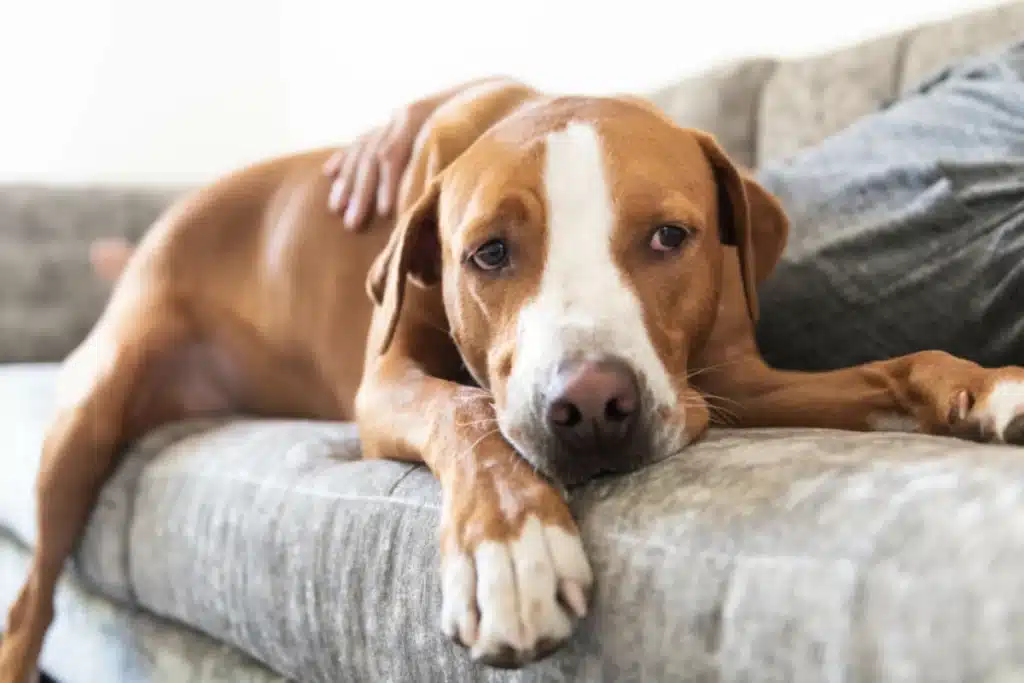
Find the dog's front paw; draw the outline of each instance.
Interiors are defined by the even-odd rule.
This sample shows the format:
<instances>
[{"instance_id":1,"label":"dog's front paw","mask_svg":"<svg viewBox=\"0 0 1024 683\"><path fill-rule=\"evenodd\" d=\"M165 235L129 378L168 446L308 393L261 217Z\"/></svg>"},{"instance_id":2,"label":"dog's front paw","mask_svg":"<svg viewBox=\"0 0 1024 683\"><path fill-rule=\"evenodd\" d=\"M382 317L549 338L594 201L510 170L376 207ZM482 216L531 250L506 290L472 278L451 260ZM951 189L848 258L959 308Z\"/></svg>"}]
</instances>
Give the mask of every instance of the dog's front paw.
<instances>
[{"instance_id":1,"label":"dog's front paw","mask_svg":"<svg viewBox=\"0 0 1024 683\"><path fill-rule=\"evenodd\" d=\"M887 431L891 429L952 436L981 442L1024 445L1024 368L1011 366L988 368L942 351L924 351L906 357L910 364L906 371L909 378L908 385L899 393L904 409L903 413L874 415L870 421L872 428Z\"/></svg>"},{"instance_id":2,"label":"dog's front paw","mask_svg":"<svg viewBox=\"0 0 1024 683\"><path fill-rule=\"evenodd\" d=\"M473 490L450 493L442 535L442 631L471 650L472 658L495 667L514 668L543 657L565 642L573 630L575 621L585 615L593 575L579 535L563 500L543 482L536 480L527 483L520 482L477 483Z\"/></svg>"}]
</instances>

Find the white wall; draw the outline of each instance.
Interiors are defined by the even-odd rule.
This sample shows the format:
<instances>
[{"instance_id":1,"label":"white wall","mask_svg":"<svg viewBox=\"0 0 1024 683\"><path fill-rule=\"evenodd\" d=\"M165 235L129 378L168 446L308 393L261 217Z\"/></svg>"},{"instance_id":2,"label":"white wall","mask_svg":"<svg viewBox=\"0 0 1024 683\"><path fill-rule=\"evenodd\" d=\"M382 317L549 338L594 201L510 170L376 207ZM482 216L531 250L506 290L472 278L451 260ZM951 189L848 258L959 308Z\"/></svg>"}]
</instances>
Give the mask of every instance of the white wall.
<instances>
[{"instance_id":1,"label":"white wall","mask_svg":"<svg viewBox=\"0 0 1024 683\"><path fill-rule=\"evenodd\" d=\"M579 92L643 91L725 59L756 53L793 56L826 50L886 31L978 7L997 4L997 0L699 0L617 0L601 8L600 0L241 0L0 0L0 181L99 182L197 182L266 155L343 140L383 120L401 102L462 80L498 72L514 75L540 87Z\"/></svg>"}]
</instances>

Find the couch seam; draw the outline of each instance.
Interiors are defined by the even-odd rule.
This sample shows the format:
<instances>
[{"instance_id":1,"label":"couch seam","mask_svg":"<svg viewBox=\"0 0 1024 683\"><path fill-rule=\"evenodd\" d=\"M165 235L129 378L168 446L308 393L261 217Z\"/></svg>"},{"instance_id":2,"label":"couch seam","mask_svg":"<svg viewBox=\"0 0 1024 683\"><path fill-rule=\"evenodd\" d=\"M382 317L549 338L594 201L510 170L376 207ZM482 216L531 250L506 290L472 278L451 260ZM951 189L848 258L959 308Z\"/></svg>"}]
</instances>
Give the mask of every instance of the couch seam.
<instances>
[{"instance_id":1,"label":"couch seam","mask_svg":"<svg viewBox=\"0 0 1024 683\"><path fill-rule=\"evenodd\" d=\"M123 541L125 587L132 605L137 608L139 604L138 595L134 581L134 568L132 548L132 537L137 515L137 504L146 462L139 464L138 469L132 481L131 490L127 503L126 520ZM142 456L147 461L153 456L153 452L133 453L133 449L121 453L122 465L133 455L137 457ZM146 446L140 444L144 450Z\"/></svg>"},{"instance_id":2,"label":"couch seam","mask_svg":"<svg viewBox=\"0 0 1024 683\"><path fill-rule=\"evenodd\" d=\"M407 469L394 483L388 490L385 495L385 497L391 497L397 489L400 484L415 470L419 467L416 465L408 465Z\"/></svg>"},{"instance_id":3,"label":"couch seam","mask_svg":"<svg viewBox=\"0 0 1024 683\"><path fill-rule=\"evenodd\" d=\"M883 109L902 97L905 83L905 68L910 44L918 34L917 30L912 29L903 33L899 39L893 66L893 92L891 93L889 102L883 103Z\"/></svg>"}]
</instances>

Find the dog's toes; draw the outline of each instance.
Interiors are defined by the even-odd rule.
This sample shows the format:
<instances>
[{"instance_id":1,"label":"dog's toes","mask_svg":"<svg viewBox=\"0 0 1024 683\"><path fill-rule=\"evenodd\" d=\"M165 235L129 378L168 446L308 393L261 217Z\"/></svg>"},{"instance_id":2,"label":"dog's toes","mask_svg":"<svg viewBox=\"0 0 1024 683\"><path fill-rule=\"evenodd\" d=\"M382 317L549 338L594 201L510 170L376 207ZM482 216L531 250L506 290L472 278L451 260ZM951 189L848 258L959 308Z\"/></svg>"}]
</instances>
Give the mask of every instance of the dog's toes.
<instances>
[{"instance_id":1,"label":"dog's toes","mask_svg":"<svg viewBox=\"0 0 1024 683\"><path fill-rule=\"evenodd\" d=\"M442 632L457 643L465 647L473 647L478 637L479 617L476 606L476 575L474 566L468 557L461 553L450 553L445 555L442 561L442 591L443 597L441 623Z\"/></svg>"},{"instance_id":2,"label":"dog's toes","mask_svg":"<svg viewBox=\"0 0 1024 683\"><path fill-rule=\"evenodd\" d=\"M969 420L976 425L982 441L1019 445L1024 445L1024 379L1016 377L994 381L991 389L976 402Z\"/></svg>"},{"instance_id":3,"label":"dog's toes","mask_svg":"<svg viewBox=\"0 0 1024 683\"><path fill-rule=\"evenodd\" d=\"M478 543L472 554L450 553L443 560L444 591L441 628L450 637L468 647L474 660L499 668L516 668L546 656L563 644L571 634L575 620L586 614L588 594L592 580L591 570L578 535L561 528L544 524L534 516L523 524L518 538L503 540L489 540Z\"/></svg>"},{"instance_id":4,"label":"dog's toes","mask_svg":"<svg viewBox=\"0 0 1024 683\"><path fill-rule=\"evenodd\" d=\"M1018 414L1008 423L1003 433L1003 439L1007 444L1024 445L1024 414Z\"/></svg>"}]
</instances>

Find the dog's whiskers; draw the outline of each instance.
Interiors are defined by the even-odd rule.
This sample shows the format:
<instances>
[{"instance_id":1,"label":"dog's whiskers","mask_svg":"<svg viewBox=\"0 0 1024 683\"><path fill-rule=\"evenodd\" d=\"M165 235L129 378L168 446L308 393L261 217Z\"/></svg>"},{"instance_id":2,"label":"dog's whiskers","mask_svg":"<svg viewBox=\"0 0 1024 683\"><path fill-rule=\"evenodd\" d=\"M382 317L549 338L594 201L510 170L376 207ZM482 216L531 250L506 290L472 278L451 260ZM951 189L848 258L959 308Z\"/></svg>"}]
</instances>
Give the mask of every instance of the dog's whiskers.
<instances>
[{"instance_id":1,"label":"dog's whiskers","mask_svg":"<svg viewBox=\"0 0 1024 683\"><path fill-rule=\"evenodd\" d=\"M702 397L713 420L722 424L729 426L736 426L740 421L740 412L742 407L739 401L709 393L703 393ZM731 408L721 404L726 403L731 404Z\"/></svg>"},{"instance_id":2,"label":"dog's whiskers","mask_svg":"<svg viewBox=\"0 0 1024 683\"><path fill-rule=\"evenodd\" d=\"M700 392L702 397L706 400L713 400L728 403L739 408L742 404L737 400L726 397L708 392L704 392Z\"/></svg>"},{"instance_id":3,"label":"dog's whiskers","mask_svg":"<svg viewBox=\"0 0 1024 683\"><path fill-rule=\"evenodd\" d=\"M738 416L721 409L716 409L712 410L709 410L709 416L712 422L712 423L730 427L737 427L740 423Z\"/></svg>"},{"instance_id":4,"label":"dog's whiskers","mask_svg":"<svg viewBox=\"0 0 1024 683\"><path fill-rule=\"evenodd\" d=\"M735 358L723 362L702 367L692 371L689 371L686 375L686 379L689 380L709 372L718 370L733 366L739 363L749 361L749 358Z\"/></svg>"},{"instance_id":5,"label":"dog's whiskers","mask_svg":"<svg viewBox=\"0 0 1024 683\"><path fill-rule=\"evenodd\" d=\"M739 414L721 405L716 405L710 402L706 402L705 404L713 421L727 425L735 425L739 423Z\"/></svg>"},{"instance_id":6,"label":"dog's whiskers","mask_svg":"<svg viewBox=\"0 0 1024 683\"><path fill-rule=\"evenodd\" d=\"M494 401L489 391L480 388L467 386L465 387L460 387L453 398L458 404L462 405L475 402L482 402L489 407L493 407Z\"/></svg>"},{"instance_id":7,"label":"dog's whiskers","mask_svg":"<svg viewBox=\"0 0 1024 683\"><path fill-rule=\"evenodd\" d=\"M495 428L484 433L473 442L463 451L456 455L456 459L461 461L471 456L476 447L484 440L496 434L500 433L499 429Z\"/></svg>"},{"instance_id":8,"label":"dog's whiskers","mask_svg":"<svg viewBox=\"0 0 1024 683\"><path fill-rule=\"evenodd\" d=\"M733 425L739 423L739 415L737 411L740 407L740 403L729 398L707 393L700 393L694 396L688 396L680 403L684 409L706 409L713 422L728 425ZM726 407L721 402L731 403L737 410Z\"/></svg>"},{"instance_id":9,"label":"dog's whiskers","mask_svg":"<svg viewBox=\"0 0 1024 683\"><path fill-rule=\"evenodd\" d=\"M499 424L496 418L482 418L477 420L472 420L461 422L456 422L455 425L459 427L473 427L483 425L495 425Z\"/></svg>"}]
</instances>

